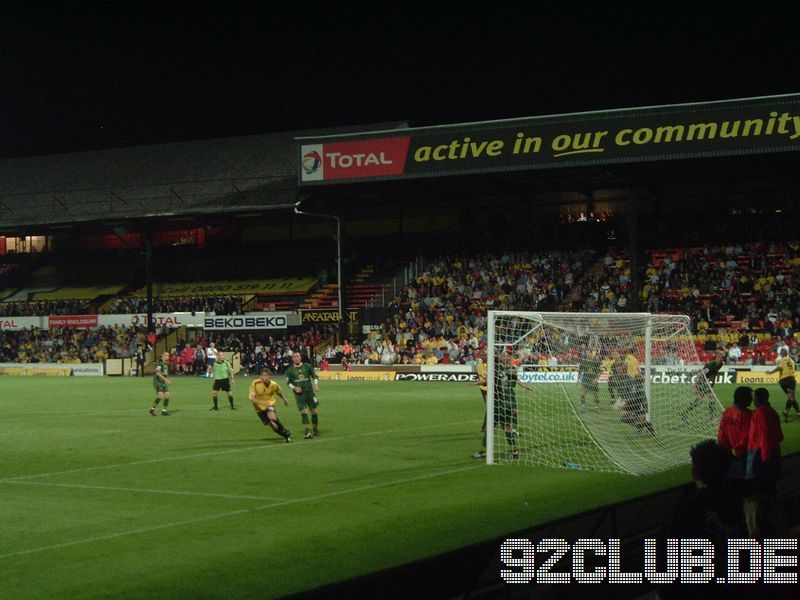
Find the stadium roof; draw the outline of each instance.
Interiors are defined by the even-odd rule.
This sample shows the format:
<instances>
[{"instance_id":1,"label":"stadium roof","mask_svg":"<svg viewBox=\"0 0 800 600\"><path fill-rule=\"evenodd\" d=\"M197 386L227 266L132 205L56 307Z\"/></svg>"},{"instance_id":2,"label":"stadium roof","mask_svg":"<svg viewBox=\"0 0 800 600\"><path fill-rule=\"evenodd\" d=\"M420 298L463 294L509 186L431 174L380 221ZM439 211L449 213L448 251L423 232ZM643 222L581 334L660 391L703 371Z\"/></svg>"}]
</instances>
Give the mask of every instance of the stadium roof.
<instances>
[{"instance_id":1,"label":"stadium roof","mask_svg":"<svg viewBox=\"0 0 800 600\"><path fill-rule=\"evenodd\" d=\"M240 210L293 202L296 196L295 147L293 140L298 132L281 133L142 146L24 158L0 160L0 230L18 226L183 214L187 215ZM395 122L346 128L348 132L405 128L407 123ZM344 127L316 132L320 134L336 134Z\"/></svg>"}]
</instances>

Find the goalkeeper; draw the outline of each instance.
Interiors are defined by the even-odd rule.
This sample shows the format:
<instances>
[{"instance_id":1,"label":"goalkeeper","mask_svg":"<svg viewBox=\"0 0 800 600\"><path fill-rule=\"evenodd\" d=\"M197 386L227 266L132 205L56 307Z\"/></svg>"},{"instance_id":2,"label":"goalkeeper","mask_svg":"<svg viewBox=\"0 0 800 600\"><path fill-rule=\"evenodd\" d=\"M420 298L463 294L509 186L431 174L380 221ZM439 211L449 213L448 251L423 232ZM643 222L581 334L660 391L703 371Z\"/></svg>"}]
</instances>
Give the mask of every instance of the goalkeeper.
<instances>
[{"instance_id":1,"label":"goalkeeper","mask_svg":"<svg viewBox=\"0 0 800 600\"><path fill-rule=\"evenodd\" d=\"M520 455L517 441L519 433L517 429L518 411L516 396L516 389L517 385L529 391L533 391L531 387L518 381L517 367L513 363L511 353L505 352L498 357L495 378L496 384L495 388L494 407L495 423L502 427L505 435L508 449L508 458L517 459Z\"/></svg>"},{"instance_id":2,"label":"goalkeeper","mask_svg":"<svg viewBox=\"0 0 800 600\"><path fill-rule=\"evenodd\" d=\"M715 381L716 376L724 364L725 351L717 351L715 357L704 365L700 373L695 376L694 384L694 396L689 405L682 414L682 420L684 423L688 422L688 415L702 404L704 398L707 403L710 419L714 420L715 410L715 397L712 391ZM707 382L708 386L703 384Z\"/></svg>"},{"instance_id":3,"label":"goalkeeper","mask_svg":"<svg viewBox=\"0 0 800 600\"><path fill-rule=\"evenodd\" d=\"M319 384L313 367L309 363L303 363L300 352L294 352L292 356L292 363L286 371L288 386L294 393L297 405L305 430L304 438L309 439L320 435L318 427L318 400L315 394L319 389ZM311 417L309 422L309 412Z\"/></svg>"},{"instance_id":4,"label":"goalkeeper","mask_svg":"<svg viewBox=\"0 0 800 600\"><path fill-rule=\"evenodd\" d=\"M578 374L578 378L581 388L580 403L581 401L581 411L586 410L586 397L588 393L593 394L596 414L600 412L600 405L598 379L600 375L602 367L601 359L597 348L590 347L583 350L579 359Z\"/></svg>"}]
</instances>

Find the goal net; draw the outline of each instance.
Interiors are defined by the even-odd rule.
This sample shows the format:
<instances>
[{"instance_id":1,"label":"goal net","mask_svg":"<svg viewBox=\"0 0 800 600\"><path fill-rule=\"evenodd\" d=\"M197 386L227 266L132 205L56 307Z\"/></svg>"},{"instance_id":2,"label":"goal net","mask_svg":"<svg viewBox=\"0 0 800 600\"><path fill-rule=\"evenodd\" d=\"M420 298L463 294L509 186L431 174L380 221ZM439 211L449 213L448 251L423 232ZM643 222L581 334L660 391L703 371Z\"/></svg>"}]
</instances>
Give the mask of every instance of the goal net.
<instances>
[{"instance_id":1,"label":"goal net","mask_svg":"<svg viewBox=\"0 0 800 600\"><path fill-rule=\"evenodd\" d=\"M534 465L646 474L688 463L690 446L704 439L715 438L722 407L705 376L690 333L688 316L639 313L616 314L489 311L488 342L487 462Z\"/></svg>"}]
</instances>

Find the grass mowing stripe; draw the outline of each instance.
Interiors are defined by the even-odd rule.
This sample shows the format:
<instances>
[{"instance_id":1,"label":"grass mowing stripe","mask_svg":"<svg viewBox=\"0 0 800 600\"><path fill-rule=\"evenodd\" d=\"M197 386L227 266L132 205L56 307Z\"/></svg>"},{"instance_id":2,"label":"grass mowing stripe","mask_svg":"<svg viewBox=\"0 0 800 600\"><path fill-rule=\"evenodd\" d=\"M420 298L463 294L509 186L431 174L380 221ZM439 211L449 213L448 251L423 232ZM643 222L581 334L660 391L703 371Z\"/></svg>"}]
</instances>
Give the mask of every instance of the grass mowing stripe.
<instances>
[{"instance_id":1,"label":"grass mowing stripe","mask_svg":"<svg viewBox=\"0 0 800 600\"><path fill-rule=\"evenodd\" d=\"M84 489L107 491L119 491L139 493L144 493L168 495L182 495L194 497L205 497L248 500L278 501L287 500L284 498L267 497L261 496L238 495L215 493L193 492L185 491L122 487L99 486L95 485L71 484L47 482L35 482L31 481L7 479L0 479L0 484L31 485L35 486L69 488Z\"/></svg>"},{"instance_id":2,"label":"grass mowing stripe","mask_svg":"<svg viewBox=\"0 0 800 600\"><path fill-rule=\"evenodd\" d=\"M321 500L334 497L388 487L428 479L479 468L486 465L473 465L424 475L357 487L304 498L291 499L251 508L238 510L150 527L127 531L54 545L9 553L0 555L0 560L81 545L133 535L204 522L283 506Z\"/></svg>"},{"instance_id":3,"label":"grass mowing stripe","mask_svg":"<svg viewBox=\"0 0 800 600\"><path fill-rule=\"evenodd\" d=\"M263 442L245 447L172 457L165 457L125 463L116 463L68 470L34 474L13 477L2 479L6 482L20 481L38 477L43 477L100 470L113 468L151 464L212 456L216 457L223 454L228 454L256 448L264 448ZM478 419L458 422L441 423L383 431L368 432L342 436L315 438L312 443L316 445L325 442L337 441L377 435L389 435L402 432L461 425L480 422ZM291 444L274 444L265 448L284 448L311 445L306 443L293 443Z\"/></svg>"}]
</instances>

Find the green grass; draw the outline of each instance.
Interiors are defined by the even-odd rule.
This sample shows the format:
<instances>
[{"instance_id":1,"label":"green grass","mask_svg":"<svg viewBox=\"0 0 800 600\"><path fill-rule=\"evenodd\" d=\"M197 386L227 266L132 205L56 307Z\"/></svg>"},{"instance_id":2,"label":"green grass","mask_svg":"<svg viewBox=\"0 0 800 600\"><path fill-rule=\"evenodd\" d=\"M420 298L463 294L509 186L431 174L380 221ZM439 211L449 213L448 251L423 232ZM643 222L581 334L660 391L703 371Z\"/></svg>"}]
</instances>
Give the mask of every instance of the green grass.
<instances>
[{"instance_id":1,"label":"green grass","mask_svg":"<svg viewBox=\"0 0 800 600\"><path fill-rule=\"evenodd\" d=\"M0 573L0 598L232 598L277 597L425 557L528 527L535 524L688 481L687 467L645 477L511 466L486 467L469 457L479 447L483 405L477 389L461 384L323 383L320 408L322 438L302 440L299 417L294 406L278 410L283 422L297 435L290 445L260 424L245 397L247 381L241 378L235 390L240 410L230 411L221 397L221 412L211 414L209 380L175 378L172 387L172 416L154 418L146 414L153 397L150 379L32 378L3 377L0 410ZM796 421L785 427L787 451L797 451ZM728 401L734 386L718 386L717 392ZM774 387L774 405L779 409L784 395Z\"/></svg>"}]
</instances>

